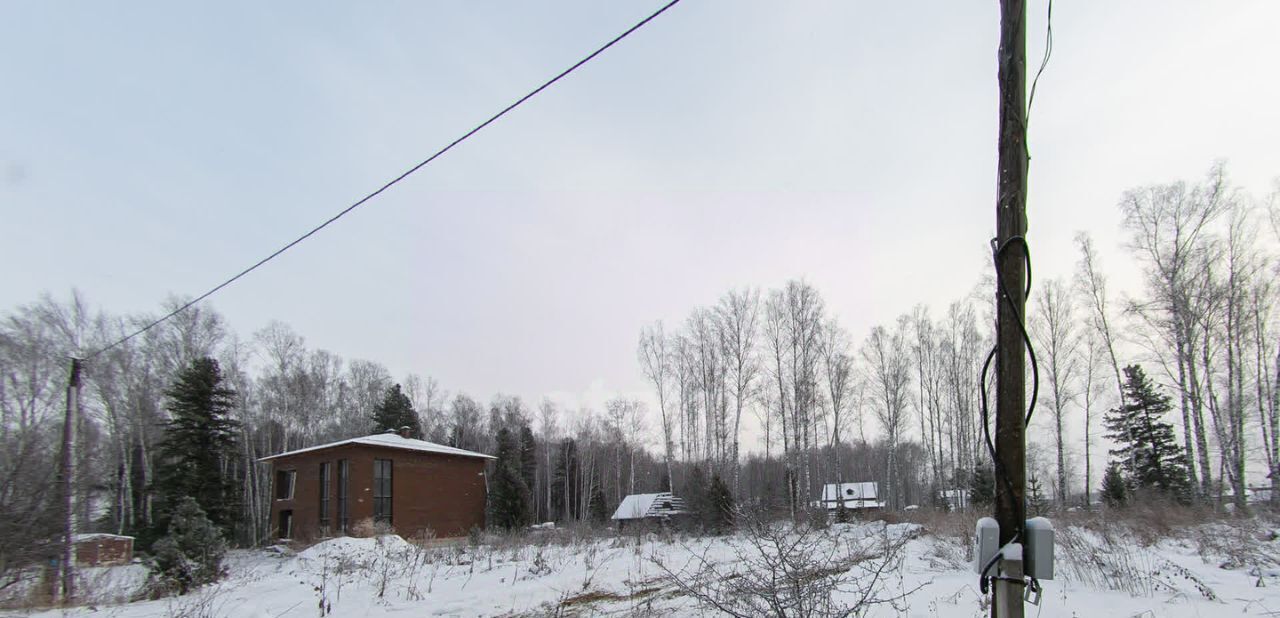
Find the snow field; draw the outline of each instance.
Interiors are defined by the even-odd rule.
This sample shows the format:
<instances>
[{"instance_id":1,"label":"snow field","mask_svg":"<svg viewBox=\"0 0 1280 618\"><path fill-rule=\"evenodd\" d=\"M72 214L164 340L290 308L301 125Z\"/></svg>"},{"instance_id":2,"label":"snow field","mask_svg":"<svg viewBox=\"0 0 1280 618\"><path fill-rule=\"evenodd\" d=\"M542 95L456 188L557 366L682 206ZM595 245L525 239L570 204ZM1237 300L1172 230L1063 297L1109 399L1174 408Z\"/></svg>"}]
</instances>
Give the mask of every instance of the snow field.
<instances>
[{"instance_id":1,"label":"snow field","mask_svg":"<svg viewBox=\"0 0 1280 618\"><path fill-rule=\"evenodd\" d=\"M84 581L93 582L95 606L35 614L39 616L183 617L412 616L719 616L694 599L670 578L674 572L684 583L729 589L759 573L743 572L760 544L747 531L720 538L649 533L600 536L557 530L553 533L519 538L490 535L482 545L422 547L395 536L329 539L296 553L241 549L230 554L228 579L185 597L111 605L135 594L145 580L137 565L95 570ZM1045 582L1041 608L1029 607L1029 616L1144 616L1277 615L1280 604L1280 533L1256 520L1251 523L1208 523L1150 540L1124 524L1066 525L1057 531L1057 578ZM947 533L914 524L865 523L836 524L815 539L826 545L809 545L810 553L865 546L891 539L901 542L902 554L890 563L876 584L887 595L910 593L901 603L870 606L864 616L979 617L990 612L968 563L968 542L959 522ZM856 601L857 589L840 589L836 601ZM720 581L697 581L714 572Z\"/></svg>"}]
</instances>

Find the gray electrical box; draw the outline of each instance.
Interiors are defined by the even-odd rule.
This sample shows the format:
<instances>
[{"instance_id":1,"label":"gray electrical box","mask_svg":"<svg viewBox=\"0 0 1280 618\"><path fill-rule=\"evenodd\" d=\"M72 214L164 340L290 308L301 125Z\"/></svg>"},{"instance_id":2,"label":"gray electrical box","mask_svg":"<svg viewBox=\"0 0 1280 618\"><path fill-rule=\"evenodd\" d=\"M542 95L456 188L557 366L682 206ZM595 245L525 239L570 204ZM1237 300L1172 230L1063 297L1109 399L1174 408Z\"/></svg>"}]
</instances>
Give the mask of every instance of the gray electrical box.
<instances>
[{"instance_id":1,"label":"gray electrical box","mask_svg":"<svg viewBox=\"0 0 1280 618\"><path fill-rule=\"evenodd\" d=\"M1040 580L1052 580L1054 573L1054 530L1051 521L1043 517L1036 517L1026 521L1025 527L1026 535L1024 546L1024 572L1027 576Z\"/></svg>"},{"instance_id":2,"label":"gray electrical box","mask_svg":"<svg viewBox=\"0 0 1280 618\"><path fill-rule=\"evenodd\" d=\"M990 517L985 517L978 520L975 530L974 543L974 571L982 575L983 570L997 554L999 550L999 525L995 519Z\"/></svg>"}]
</instances>

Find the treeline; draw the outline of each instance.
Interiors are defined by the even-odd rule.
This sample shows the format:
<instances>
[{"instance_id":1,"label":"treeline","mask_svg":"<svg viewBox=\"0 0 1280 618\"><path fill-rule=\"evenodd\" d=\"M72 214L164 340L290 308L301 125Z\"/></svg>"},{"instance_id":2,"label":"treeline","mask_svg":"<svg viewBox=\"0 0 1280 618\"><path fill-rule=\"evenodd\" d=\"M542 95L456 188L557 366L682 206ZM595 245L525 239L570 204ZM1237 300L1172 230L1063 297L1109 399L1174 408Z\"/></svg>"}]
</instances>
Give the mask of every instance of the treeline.
<instances>
[{"instance_id":1,"label":"treeline","mask_svg":"<svg viewBox=\"0 0 1280 618\"><path fill-rule=\"evenodd\" d=\"M978 375L985 349L978 325L983 308L971 298L953 302L942 319L934 321L923 306L900 318L890 327L875 327L859 342L828 311L819 291L801 280L767 292L750 289L728 291L713 307L695 309L680 330L669 332L660 322L641 330L638 356L657 398L662 454L668 468L678 469L697 462L729 480L742 502L780 508L794 516L820 497L823 484L853 481L879 481L881 497L890 509L931 502L936 491L966 484L983 456L978 449ZM741 455L743 418L750 414L761 431L759 452L744 459Z\"/></svg>"},{"instance_id":2,"label":"treeline","mask_svg":"<svg viewBox=\"0 0 1280 618\"><path fill-rule=\"evenodd\" d=\"M229 440L217 450L217 475L226 486L225 499L204 500L201 507L219 504L214 520L235 545L256 545L268 540L271 479L260 457L375 432L405 421L424 439L486 453L498 452L504 434L520 445L530 520L599 519L610 513L624 494L658 488L658 468L633 431L643 420L644 404L619 398L602 410L567 410L547 400L533 409L516 397L496 395L486 404L464 393L448 393L433 379L410 374L397 381L383 365L309 348L302 336L281 323L273 323L245 339L230 331L220 313L200 305L84 363L73 480L75 529L138 535L140 550L164 532L170 505L163 494L185 473L173 467L182 454L173 451L179 378L199 367L216 372L218 388L225 389ZM0 572L14 574L12 567L35 563L56 554L61 525L56 481L70 357L100 348L155 318L151 315L117 316L94 308L78 293L62 301L49 296L7 312L0 321L0 510Z\"/></svg>"},{"instance_id":3,"label":"treeline","mask_svg":"<svg viewBox=\"0 0 1280 618\"><path fill-rule=\"evenodd\" d=\"M1071 276L1038 280L1028 304L1028 325L1039 370L1039 400L1030 435L1029 480L1042 500L1058 506L1089 506L1101 483L1093 472L1109 461L1131 490L1154 485L1133 456L1157 448L1108 423L1109 443L1101 443L1098 424L1109 409L1117 419L1134 404L1126 390L1125 366L1146 364L1177 405L1144 407L1144 414L1173 415L1179 442L1158 447L1169 474L1183 475L1185 483L1159 482L1179 499L1247 506L1250 462L1269 470L1252 478L1257 487L1280 480L1280 339L1276 335L1278 205L1276 195L1258 201L1230 184L1222 165L1215 165L1201 182L1145 186L1124 193L1119 205L1130 259L1142 267L1144 287L1115 292L1088 234L1077 234L1078 264ZM991 467L982 432L981 366L992 344L994 288L989 270L974 295L951 303L939 316L923 305L856 338L827 309L817 289L801 280L764 292L751 288L729 291L713 305L694 309L676 330L656 323L641 330L638 357L658 402L659 451L668 470L697 461L732 479L734 491L747 501L776 500L774 486L793 515L819 496L822 484L854 480L878 481L888 508L939 503L943 490L987 488ZM742 419L754 416L762 432L764 462L741 458ZM849 467L851 449L864 454L878 451L877 464ZM768 481L744 486L739 479L746 469Z\"/></svg>"},{"instance_id":4,"label":"treeline","mask_svg":"<svg viewBox=\"0 0 1280 618\"><path fill-rule=\"evenodd\" d=\"M498 455L510 466L496 471L490 511L494 525L506 526L538 521L602 521L628 493L657 491L669 485L667 470L648 448L648 409L643 402L617 397L600 409L567 409L547 399L532 406L517 397L496 394L485 403L465 393L449 393L433 378L409 375L397 380L378 362L345 359L328 351L309 348L304 338L284 324L275 322L245 338L231 331L219 312L199 305L84 363L73 482L75 529L137 535L141 551L166 533L169 514L182 497L194 497L232 544L251 546L270 541L271 477L261 457L408 425L415 435L442 444ZM5 517L0 519L0 572L16 576L11 567L40 562L55 554L61 528L56 483L70 357L100 348L155 318L151 315L117 316L93 307L80 293L61 300L48 295L7 312L0 321L0 500ZM187 448L200 440L183 438L181 385L195 372L226 393L214 417L226 419L227 439L216 449ZM216 484L207 478L190 488L187 455L215 458ZM504 477L519 497L519 515L512 516L502 508ZM175 298L165 310L181 305Z\"/></svg>"}]
</instances>

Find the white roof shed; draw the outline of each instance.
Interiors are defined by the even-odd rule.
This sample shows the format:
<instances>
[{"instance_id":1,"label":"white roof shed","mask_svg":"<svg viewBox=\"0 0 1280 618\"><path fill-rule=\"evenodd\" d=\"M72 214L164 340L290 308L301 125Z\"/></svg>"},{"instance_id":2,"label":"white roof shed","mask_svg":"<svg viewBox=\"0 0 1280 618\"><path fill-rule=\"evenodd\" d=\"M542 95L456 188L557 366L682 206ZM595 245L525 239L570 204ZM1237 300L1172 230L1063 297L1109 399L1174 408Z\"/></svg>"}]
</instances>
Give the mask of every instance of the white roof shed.
<instances>
[{"instance_id":1,"label":"white roof shed","mask_svg":"<svg viewBox=\"0 0 1280 618\"><path fill-rule=\"evenodd\" d=\"M838 509L842 503L848 509L873 508L881 508L885 506L884 502L878 500L878 483L872 482L853 482L851 483L829 484L824 485L820 505L830 509Z\"/></svg>"},{"instance_id":2,"label":"white roof shed","mask_svg":"<svg viewBox=\"0 0 1280 618\"><path fill-rule=\"evenodd\" d=\"M668 491L663 493L641 494L628 495L622 500L611 519L619 521L644 519L649 518L663 518L688 512L685 502Z\"/></svg>"}]
</instances>

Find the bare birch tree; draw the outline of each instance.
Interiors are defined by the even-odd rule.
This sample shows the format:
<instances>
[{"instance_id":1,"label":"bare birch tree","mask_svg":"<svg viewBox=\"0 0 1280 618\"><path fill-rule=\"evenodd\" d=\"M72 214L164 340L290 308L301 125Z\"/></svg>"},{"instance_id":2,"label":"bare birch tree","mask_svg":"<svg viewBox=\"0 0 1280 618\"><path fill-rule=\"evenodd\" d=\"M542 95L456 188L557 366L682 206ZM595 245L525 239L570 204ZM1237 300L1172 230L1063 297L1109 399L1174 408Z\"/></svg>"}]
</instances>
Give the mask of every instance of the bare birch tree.
<instances>
[{"instance_id":1,"label":"bare birch tree","mask_svg":"<svg viewBox=\"0 0 1280 618\"><path fill-rule=\"evenodd\" d=\"M1120 204L1125 226L1131 234L1130 246L1142 261L1151 298L1138 308L1151 324L1162 331L1166 342L1173 352L1176 368L1173 376L1179 389L1185 449L1188 454L1189 479L1195 487L1198 467L1200 495L1206 495L1211 491L1212 481L1204 413L1195 365L1200 338L1197 327L1192 286L1210 227L1229 207L1232 197L1223 164L1216 164L1203 182L1190 187L1184 182L1144 187L1125 192Z\"/></svg>"},{"instance_id":2,"label":"bare birch tree","mask_svg":"<svg viewBox=\"0 0 1280 618\"><path fill-rule=\"evenodd\" d=\"M906 409L909 403L910 371L910 360L905 332L908 318L904 315L892 331L880 326L874 327L862 346L862 355L865 360L869 384L869 392L874 414L884 431L887 448L887 485L885 494L889 508L899 507L898 492L894 482L898 474L897 465L898 448L906 420Z\"/></svg>"},{"instance_id":3,"label":"bare birch tree","mask_svg":"<svg viewBox=\"0 0 1280 618\"><path fill-rule=\"evenodd\" d=\"M1041 284L1036 300L1036 318L1032 322L1032 331L1036 341L1040 367L1048 379L1049 393L1048 403L1053 416L1056 453L1056 472L1055 497L1059 505L1066 505L1068 497L1068 488L1064 431L1067 408L1073 404L1079 393L1080 386L1078 382L1081 365L1078 334L1071 295L1061 280L1051 279Z\"/></svg>"},{"instance_id":4,"label":"bare birch tree","mask_svg":"<svg viewBox=\"0 0 1280 618\"><path fill-rule=\"evenodd\" d=\"M643 372L654 388L658 399L662 437L664 461L668 483L666 491L673 491L672 463L674 447L672 420L668 412L670 396L674 380L673 354L668 345L668 339L664 331L661 321L641 330L638 354Z\"/></svg>"},{"instance_id":5,"label":"bare birch tree","mask_svg":"<svg viewBox=\"0 0 1280 618\"><path fill-rule=\"evenodd\" d=\"M740 491L739 476L739 449L742 414L754 397L760 365L756 347L759 331L760 295L758 291L749 288L738 291L732 290L722 297L716 308L716 314L722 355L727 373L727 385L734 404L728 457L732 471L732 484L735 495Z\"/></svg>"}]
</instances>

